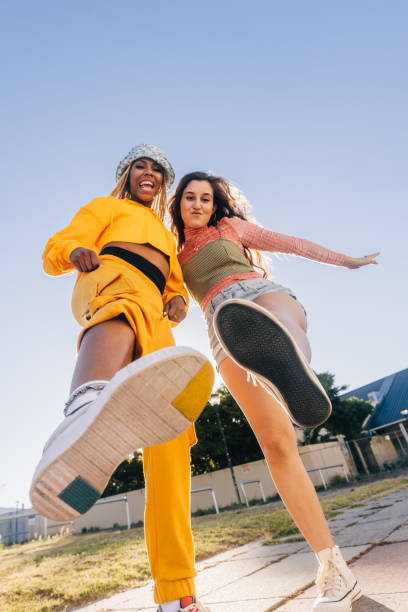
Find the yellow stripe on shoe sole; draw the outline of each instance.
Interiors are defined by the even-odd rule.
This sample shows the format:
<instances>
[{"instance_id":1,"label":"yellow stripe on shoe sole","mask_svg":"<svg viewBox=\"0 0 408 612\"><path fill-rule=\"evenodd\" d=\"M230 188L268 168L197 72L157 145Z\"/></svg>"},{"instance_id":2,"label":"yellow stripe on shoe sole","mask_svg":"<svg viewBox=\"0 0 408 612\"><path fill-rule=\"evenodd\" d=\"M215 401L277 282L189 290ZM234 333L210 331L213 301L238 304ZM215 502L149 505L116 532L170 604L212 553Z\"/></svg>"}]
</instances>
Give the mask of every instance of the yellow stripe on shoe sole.
<instances>
[{"instance_id":1,"label":"yellow stripe on shoe sole","mask_svg":"<svg viewBox=\"0 0 408 612\"><path fill-rule=\"evenodd\" d=\"M208 360L186 386L183 390L172 402L173 405L179 412L193 423L197 420L204 408L210 396L214 382L214 372L211 364Z\"/></svg>"}]
</instances>

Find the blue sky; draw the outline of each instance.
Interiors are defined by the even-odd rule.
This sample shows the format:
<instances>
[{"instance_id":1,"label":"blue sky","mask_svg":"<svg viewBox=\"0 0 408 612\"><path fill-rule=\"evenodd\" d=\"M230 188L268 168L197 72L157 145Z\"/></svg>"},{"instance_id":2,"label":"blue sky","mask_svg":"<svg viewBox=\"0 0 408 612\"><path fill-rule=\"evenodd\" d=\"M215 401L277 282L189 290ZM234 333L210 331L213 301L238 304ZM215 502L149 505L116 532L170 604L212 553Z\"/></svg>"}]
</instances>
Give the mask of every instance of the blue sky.
<instances>
[{"instance_id":1,"label":"blue sky","mask_svg":"<svg viewBox=\"0 0 408 612\"><path fill-rule=\"evenodd\" d=\"M45 440L60 420L73 369L78 328L69 311L74 277L49 278L41 270L41 253L48 236L67 224L79 206L112 190L115 165L129 148L139 142L154 142L166 149L178 176L195 169L211 170L230 179L246 193L260 222L275 231L300 236L356 257L381 250L381 265L355 271L330 267L291 257L273 257L274 279L292 288L307 309L314 370L334 372L337 382L353 388L407 367L406 282L407 180L407 6L405 2L296 0L286 2L184 1L145 3L134 0L59 3L40 1L3 5L1 42L3 62L1 130L2 138L3 201L2 205L3 295L0 306L5 333L2 354L0 477L0 507L28 501L28 487ZM192 344L209 354L204 324L197 306L176 332L177 343Z\"/></svg>"}]
</instances>

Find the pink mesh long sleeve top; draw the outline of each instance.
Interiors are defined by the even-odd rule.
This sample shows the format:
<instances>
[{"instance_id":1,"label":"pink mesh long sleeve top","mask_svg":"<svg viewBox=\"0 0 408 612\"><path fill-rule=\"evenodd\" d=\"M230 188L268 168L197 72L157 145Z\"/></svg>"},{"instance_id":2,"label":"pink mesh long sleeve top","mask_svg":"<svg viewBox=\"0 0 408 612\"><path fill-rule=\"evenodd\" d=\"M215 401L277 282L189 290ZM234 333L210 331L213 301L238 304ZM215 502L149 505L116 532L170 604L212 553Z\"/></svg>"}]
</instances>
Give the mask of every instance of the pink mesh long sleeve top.
<instances>
[{"instance_id":1,"label":"pink mesh long sleeve top","mask_svg":"<svg viewBox=\"0 0 408 612\"><path fill-rule=\"evenodd\" d=\"M204 310L211 299L224 288L238 281L263 276L254 269L244 255L244 247L265 251L292 254L316 261L337 266L345 265L346 256L304 239L281 234L267 230L255 224L237 217L229 218L225 217L215 226L196 228L185 228L185 235L186 241L178 256L182 269L185 282L190 292Z\"/></svg>"}]
</instances>

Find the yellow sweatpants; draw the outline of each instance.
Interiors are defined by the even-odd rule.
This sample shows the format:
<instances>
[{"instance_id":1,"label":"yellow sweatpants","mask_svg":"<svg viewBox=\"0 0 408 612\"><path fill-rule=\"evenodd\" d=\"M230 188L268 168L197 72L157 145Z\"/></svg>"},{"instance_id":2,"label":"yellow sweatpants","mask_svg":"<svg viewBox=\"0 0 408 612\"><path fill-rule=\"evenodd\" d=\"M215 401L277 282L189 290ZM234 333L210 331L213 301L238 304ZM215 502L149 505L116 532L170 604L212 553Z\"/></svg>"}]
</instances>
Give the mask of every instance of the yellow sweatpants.
<instances>
[{"instance_id":1,"label":"yellow sweatpants","mask_svg":"<svg viewBox=\"0 0 408 612\"><path fill-rule=\"evenodd\" d=\"M154 601L159 604L190 595L195 595L194 578L196 574L194 566L194 547L191 530L190 513L190 446L197 441L193 425L189 430L174 440L161 445L144 449L143 454L146 490L145 535L152 576L155 584ZM168 319L164 317L162 297L154 283L128 263L110 255L102 255L100 267L91 272L79 274L73 293L72 308L75 317L83 328L79 340L79 344L85 330L100 322L124 315L135 333L138 357L175 344Z\"/></svg>"}]
</instances>

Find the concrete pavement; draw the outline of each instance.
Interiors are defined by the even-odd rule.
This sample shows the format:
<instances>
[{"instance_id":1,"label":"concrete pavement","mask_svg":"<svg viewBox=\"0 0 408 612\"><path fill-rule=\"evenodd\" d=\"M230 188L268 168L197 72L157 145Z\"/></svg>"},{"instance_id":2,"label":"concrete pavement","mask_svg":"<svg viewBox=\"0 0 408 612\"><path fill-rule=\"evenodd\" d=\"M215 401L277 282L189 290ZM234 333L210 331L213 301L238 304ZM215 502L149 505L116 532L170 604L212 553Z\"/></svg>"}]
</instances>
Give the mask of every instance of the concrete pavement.
<instances>
[{"instance_id":1,"label":"concrete pavement","mask_svg":"<svg viewBox=\"0 0 408 612\"><path fill-rule=\"evenodd\" d=\"M259 542L254 542L218 555L197 564L198 575L196 581L199 599L214 612L268 612L275 610L282 612L309 612L316 594L314 584L317 568L316 558L305 542L286 541L274 546L264 546ZM408 489L379 499L357 504L329 521L336 543L340 546L347 561L351 561L351 566L361 585L364 595L353 607L353 612L408 612ZM122 593L80 608L81 612L153 612L157 609L152 603L152 584Z\"/></svg>"}]
</instances>

